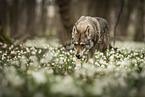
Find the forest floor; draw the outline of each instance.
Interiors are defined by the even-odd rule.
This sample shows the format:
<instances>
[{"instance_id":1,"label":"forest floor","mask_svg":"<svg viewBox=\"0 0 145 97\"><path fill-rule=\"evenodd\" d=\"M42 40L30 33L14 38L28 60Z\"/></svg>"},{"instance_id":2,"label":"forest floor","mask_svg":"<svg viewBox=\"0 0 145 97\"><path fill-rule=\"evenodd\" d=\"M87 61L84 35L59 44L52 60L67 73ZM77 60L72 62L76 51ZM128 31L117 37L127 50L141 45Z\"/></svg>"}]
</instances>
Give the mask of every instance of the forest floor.
<instances>
[{"instance_id":1,"label":"forest floor","mask_svg":"<svg viewBox=\"0 0 145 97\"><path fill-rule=\"evenodd\" d=\"M107 57L110 61L106 61L106 57L101 52L97 51L95 53L95 64L91 63L84 63L85 57L81 58L83 63L81 68L76 69L76 61L73 50L66 52L64 47L60 47L58 40L50 41L45 39L41 39L35 38L37 39L25 41L24 45L16 46L10 45L12 46L7 46L6 44L0 43L0 97L60 97L145 97L145 43L134 42L130 41L116 41L117 52L113 49L107 52Z\"/></svg>"}]
</instances>

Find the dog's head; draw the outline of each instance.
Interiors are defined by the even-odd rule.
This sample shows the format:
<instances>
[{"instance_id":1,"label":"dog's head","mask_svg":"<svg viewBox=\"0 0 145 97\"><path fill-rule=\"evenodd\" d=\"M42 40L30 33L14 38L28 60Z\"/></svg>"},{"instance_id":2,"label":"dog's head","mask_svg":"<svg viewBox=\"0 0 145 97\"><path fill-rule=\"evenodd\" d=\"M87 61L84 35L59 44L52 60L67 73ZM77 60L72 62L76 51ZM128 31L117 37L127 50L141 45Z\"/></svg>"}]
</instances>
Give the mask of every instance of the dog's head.
<instances>
[{"instance_id":1,"label":"dog's head","mask_svg":"<svg viewBox=\"0 0 145 97\"><path fill-rule=\"evenodd\" d=\"M74 48L76 52L75 56L79 59L81 59L85 51L90 49L93 45L93 43L91 37L92 36L90 32L89 33L90 27L88 26L84 27L86 28L82 27L78 27L78 29L76 25L73 27L72 34L72 41L71 41Z\"/></svg>"}]
</instances>

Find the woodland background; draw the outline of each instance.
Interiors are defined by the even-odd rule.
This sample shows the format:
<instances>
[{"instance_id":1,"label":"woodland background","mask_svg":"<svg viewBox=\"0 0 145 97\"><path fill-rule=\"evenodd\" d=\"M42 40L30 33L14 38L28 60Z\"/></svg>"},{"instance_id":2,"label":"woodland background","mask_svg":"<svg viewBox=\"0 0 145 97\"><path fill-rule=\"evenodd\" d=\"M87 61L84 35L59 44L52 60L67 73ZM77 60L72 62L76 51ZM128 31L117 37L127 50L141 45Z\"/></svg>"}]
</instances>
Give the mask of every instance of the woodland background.
<instances>
[{"instance_id":1,"label":"woodland background","mask_svg":"<svg viewBox=\"0 0 145 97\"><path fill-rule=\"evenodd\" d=\"M145 97L145 30L144 32L145 24L145 18L144 14L145 10L145 0L0 0L0 97ZM79 66L78 67L76 63L75 50L66 50L64 46L69 46L66 44L70 43L71 37L71 31L74 24L80 16L85 15L101 17L105 18L108 21L110 29L110 41L112 42L114 38L114 29L117 22L120 13L120 18L116 30L116 35L115 39L117 40L114 47L107 51L105 57L101 51L96 51L94 57L95 63L91 61L85 63L86 57L89 52L85 52L83 57ZM123 8L121 12L119 11Z\"/></svg>"},{"instance_id":2,"label":"woodland background","mask_svg":"<svg viewBox=\"0 0 145 97\"><path fill-rule=\"evenodd\" d=\"M14 41L19 39L19 42L23 42L28 39L31 39L35 37L44 37L48 39L48 41L52 39L53 38L57 38L59 39L61 44L65 45L66 39L68 42L71 38L71 31L72 27L77 20L80 16L85 15L101 17L105 18L109 23L110 29L110 35L111 39L113 39L114 31L114 26L115 26L121 7L123 1L125 3L124 4L116 31L116 39L121 40L125 40L142 41L142 43L145 39L145 33L144 28L145 18L144 13L145 7L144 9L145 4L144 0L0 0L0 15L1 25L3 30L0 30L1 38L1 42L2 40L2 33L4 33L8 36Z\"/></svg>"}]
</instances>

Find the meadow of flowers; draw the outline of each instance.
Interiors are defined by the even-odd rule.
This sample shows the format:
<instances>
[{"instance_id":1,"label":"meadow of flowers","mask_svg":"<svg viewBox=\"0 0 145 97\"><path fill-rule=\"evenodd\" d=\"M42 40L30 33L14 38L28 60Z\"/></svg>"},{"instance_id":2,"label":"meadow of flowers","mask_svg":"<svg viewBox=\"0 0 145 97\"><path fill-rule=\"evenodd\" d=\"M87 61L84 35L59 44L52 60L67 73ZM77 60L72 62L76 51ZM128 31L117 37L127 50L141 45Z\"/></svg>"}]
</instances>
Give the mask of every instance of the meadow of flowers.
<instances>
[{"instance_id":1,"label":"meadow of flowers","mask_svg":"<svg viewBox=\"0 0 145 97\"><path fill-rule=\"evenodd\" d=\"M85 64L85 57L83 57L82 62L82 67L76 70L76 61L73 50L66 51L64 47L56 47L47 44L45 40L36 40L32 41L27 41L23 47L22 45L16 46L12 46L14 45L9 46L6 44L0 43L0 97L145 97L145 43L123 42L116 42L118 48L117 51L113 49L107 51L107 57L109 60L108 62L102 52L96 51L95 54L95 65L91 61Z\"/></svg>"}]
</instances>

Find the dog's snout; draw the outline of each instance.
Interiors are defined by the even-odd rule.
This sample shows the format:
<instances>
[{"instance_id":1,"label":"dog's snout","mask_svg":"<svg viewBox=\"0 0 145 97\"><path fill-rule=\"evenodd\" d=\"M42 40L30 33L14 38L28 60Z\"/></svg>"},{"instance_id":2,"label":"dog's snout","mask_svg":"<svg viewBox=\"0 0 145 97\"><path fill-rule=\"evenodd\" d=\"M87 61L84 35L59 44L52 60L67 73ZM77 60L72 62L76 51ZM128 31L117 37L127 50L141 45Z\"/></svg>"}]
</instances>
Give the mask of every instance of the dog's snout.
<instances>
[{"instance_id":1,"label":"dog's snout","mask_svg":"<svg viewBox=\"0 0 145 97\"><path fill-rule=\"evenodd\" d=\"M80 54L76 54L75 56L79 59L81 59L81 58Z\"/></svg>"}]
</instances>

